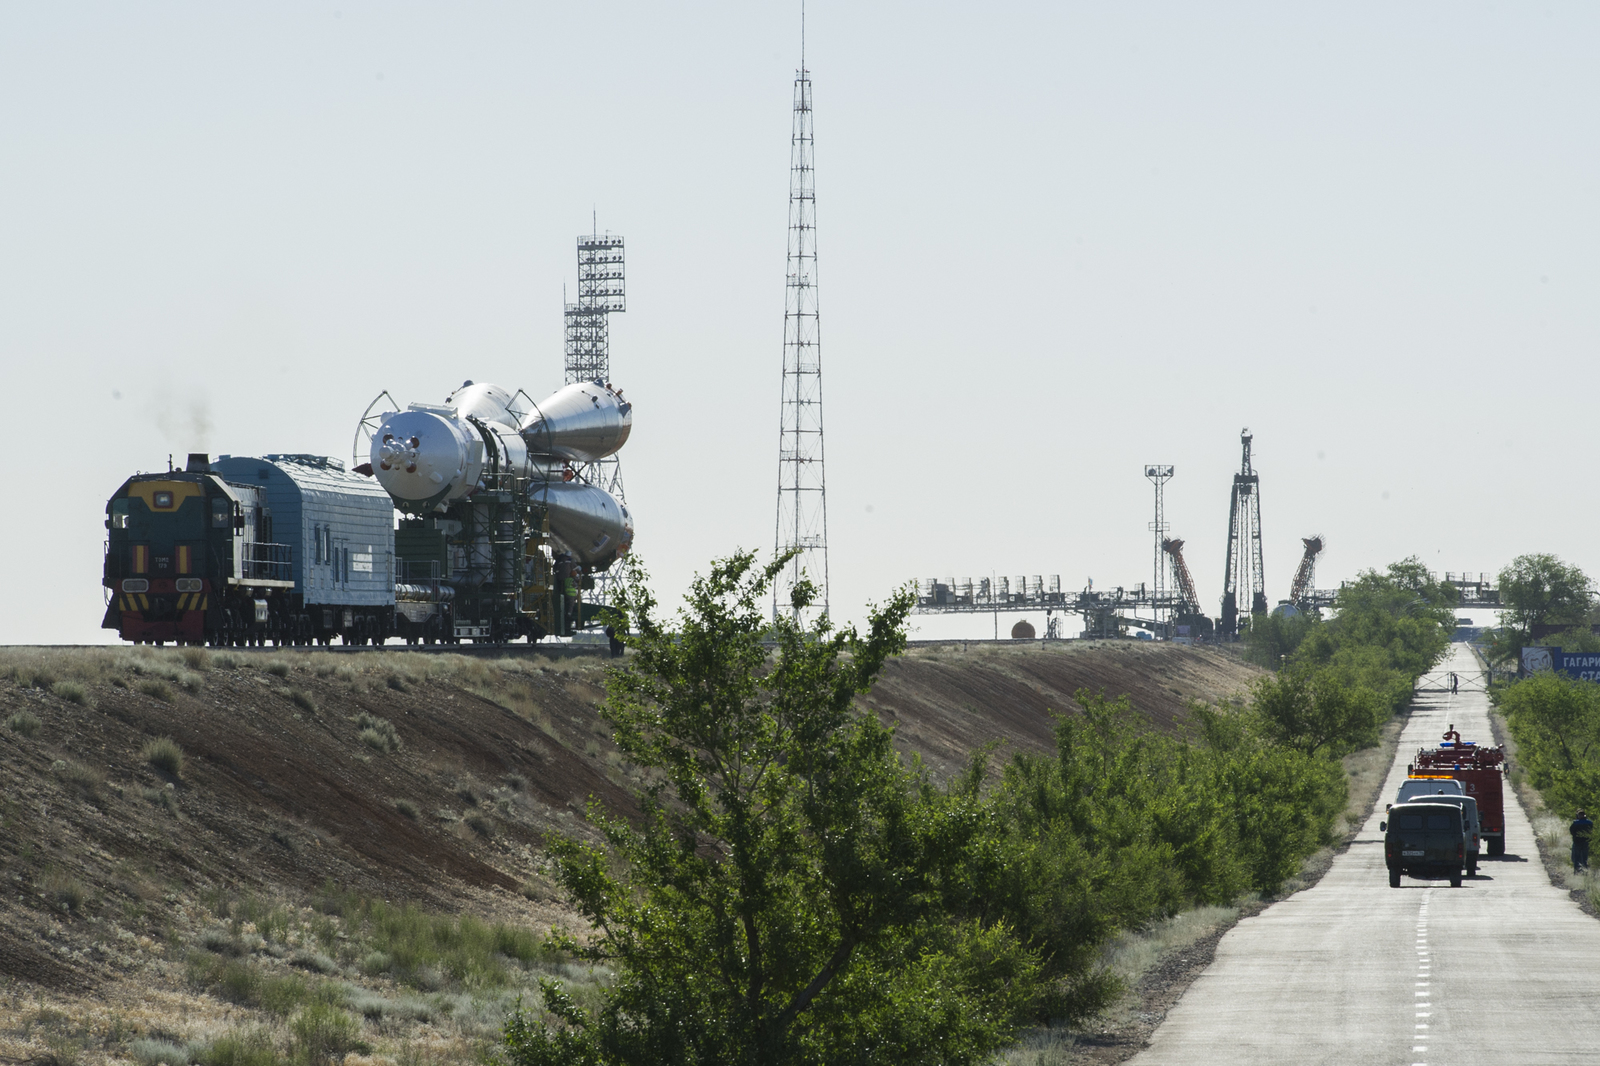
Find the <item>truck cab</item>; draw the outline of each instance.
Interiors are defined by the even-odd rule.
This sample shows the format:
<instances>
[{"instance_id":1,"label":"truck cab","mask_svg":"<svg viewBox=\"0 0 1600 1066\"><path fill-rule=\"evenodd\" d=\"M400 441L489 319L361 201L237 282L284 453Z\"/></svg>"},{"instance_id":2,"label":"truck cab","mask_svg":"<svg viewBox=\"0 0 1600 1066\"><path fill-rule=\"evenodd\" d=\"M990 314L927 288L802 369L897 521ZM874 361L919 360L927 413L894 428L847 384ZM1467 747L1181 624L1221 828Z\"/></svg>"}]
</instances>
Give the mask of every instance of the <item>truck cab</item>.
<instances>
[{"instance_id":1,"label":"truck cab","mask_svg":"<svg viewBox=\"0 0 1600 1066\"><path fill-rule=\"evenodd\" d=\"M1448 878L1451 886L1460 888L1467 859L1466 816L1461 806L1429 800L1400 803L1390 808L1380 828L1385 834L1384 850L1390 888L1399 888L1402 875L1422 879Z\"/></svg>"}]
</instances>

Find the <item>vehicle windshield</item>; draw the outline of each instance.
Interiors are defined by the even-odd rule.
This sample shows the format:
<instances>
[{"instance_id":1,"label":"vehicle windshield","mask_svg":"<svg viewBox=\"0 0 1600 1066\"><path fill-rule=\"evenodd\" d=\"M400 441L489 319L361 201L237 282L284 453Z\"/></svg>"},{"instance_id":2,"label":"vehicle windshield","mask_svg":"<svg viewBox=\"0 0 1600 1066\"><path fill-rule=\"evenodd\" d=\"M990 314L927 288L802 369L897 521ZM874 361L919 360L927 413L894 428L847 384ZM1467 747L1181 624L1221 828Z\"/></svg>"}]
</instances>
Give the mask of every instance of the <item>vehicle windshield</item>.
<instances>
[{"instance_id":1,"label":"vehicle windshield","mask_svg":"<svg viewBox=\"0 0 1600 1066\"><path fill-rule=\"evenodd\" d=\"M1459 828L1459 824L1452 824L1454 820L1451 815L1444 813L1401 813L1395 817L1395 828L1402 830L1450 830Z\"/></svg>"}]
</instances>

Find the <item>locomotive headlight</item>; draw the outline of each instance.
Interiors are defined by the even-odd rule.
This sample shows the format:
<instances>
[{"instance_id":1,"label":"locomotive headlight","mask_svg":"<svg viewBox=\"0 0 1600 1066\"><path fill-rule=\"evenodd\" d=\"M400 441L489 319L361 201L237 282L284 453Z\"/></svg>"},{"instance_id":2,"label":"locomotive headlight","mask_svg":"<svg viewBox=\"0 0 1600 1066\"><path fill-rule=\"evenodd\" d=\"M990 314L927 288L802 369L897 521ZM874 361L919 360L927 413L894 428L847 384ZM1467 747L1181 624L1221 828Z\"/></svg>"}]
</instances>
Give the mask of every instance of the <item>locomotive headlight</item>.
<instances>
[{"instance_id":1,"label":"locomotive headlight","mask_svg":"<svg viewBox=\"0 0 1600 1066\"><path fill-rule=\"evenodd\" d=\"M122 583L122 591L130 593L143 593L148 591L149 583L147 579L141 578L127 578Z\"/></svg>"},{"instance_id":2,"label":"locomotive headlight","mask_svg":"<svg viewBox=\"0 0 1600 1066\"><path fill-rule=\"evenodd\" d=\"M193 593L202 591L202 580L197 578L179 578L176 582L176 590L181 593Z\"/></svg>"}]
</instances>

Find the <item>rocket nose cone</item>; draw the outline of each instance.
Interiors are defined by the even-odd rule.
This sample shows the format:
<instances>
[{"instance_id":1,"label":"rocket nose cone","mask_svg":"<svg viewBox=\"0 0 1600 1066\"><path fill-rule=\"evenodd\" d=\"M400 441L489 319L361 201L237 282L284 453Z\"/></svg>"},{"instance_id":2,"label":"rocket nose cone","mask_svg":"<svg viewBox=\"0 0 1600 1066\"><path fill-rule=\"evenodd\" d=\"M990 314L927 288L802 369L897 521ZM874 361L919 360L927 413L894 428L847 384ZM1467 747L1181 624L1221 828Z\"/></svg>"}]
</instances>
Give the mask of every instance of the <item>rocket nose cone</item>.
<instances>
[{"instance_id":1,"label":"rocket nose cone","mask_svg":"<svg viewBox=\"0 0 1600 1066\"><path fill-rule=\"evenodd\" d=\"M398 413L386 420L372 438L371 461L375 476L394 499L401 501L420 501L436 497L463 473L467 459L465 443L450 422L430 412L409 411Z\"/></svg>"}]
</instances>

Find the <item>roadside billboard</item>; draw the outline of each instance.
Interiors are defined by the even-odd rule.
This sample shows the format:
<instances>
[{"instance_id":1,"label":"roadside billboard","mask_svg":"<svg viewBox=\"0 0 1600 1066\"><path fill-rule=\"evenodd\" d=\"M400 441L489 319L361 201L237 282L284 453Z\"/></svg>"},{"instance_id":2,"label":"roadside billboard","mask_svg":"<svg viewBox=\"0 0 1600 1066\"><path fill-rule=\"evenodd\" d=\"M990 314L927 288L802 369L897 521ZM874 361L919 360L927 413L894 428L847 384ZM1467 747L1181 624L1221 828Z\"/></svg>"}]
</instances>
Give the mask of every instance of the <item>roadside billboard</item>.
<instances>
[{"instance_id":1,"label":"roadside billboard","mask_svg":"<svg viewBox=\"0 0 1600 1066\"><path fill-rule=\"evenodd\" d=\"M1522 670L1529 674L1551 670L1567 674L1575 679L1600 682L1600 654L1575 652L1567 653L1558 648L1544 647L1523 647L1522 652Z\"/></svg>"}]
</instances>

